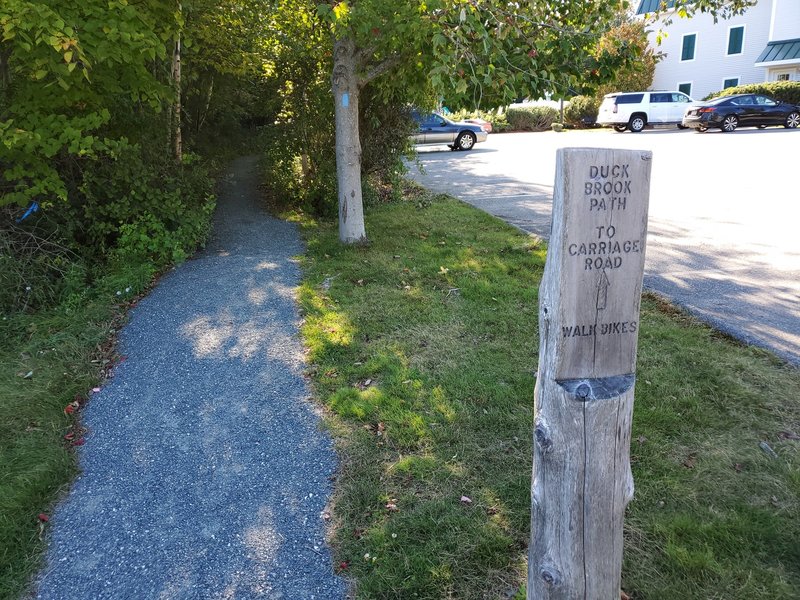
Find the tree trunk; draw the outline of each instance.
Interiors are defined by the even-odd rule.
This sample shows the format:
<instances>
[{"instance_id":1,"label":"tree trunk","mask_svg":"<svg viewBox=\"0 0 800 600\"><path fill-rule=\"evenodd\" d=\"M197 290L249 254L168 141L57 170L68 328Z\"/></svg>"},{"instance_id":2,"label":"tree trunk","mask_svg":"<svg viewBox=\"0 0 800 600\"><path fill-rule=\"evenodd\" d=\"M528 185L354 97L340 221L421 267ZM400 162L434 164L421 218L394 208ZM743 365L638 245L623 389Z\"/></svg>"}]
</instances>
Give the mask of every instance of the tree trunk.
<instances>
[{"instance_id":1,"label":"tree trunk","mask_svg":"<svg viewBox=\"0 0 800 600\"><path fill-rule=\"evenodd\" d=\"M334 62L332 76L332 88L335 106L335 131L339 224L339 238L342 243L357 243L366 241L363 211L361 179L361 150L359 134L359 84L354 43L352 37L346 37L334 42Z\"/></svg>"},{"instance_id":2,"label":"tree trunk","mask_svg":"<svg viewBox=\"0 0 800 600\"><path fill-rule=\"evenodd\" d=\"M539 293L540 349L534 404L534 454L531 493L531 537L528 567L528 598L538 600L618 600L620 596L624 512L634 492L629 456L640 302L646 242L651 153L645 151L567 148L558 151L551 234L546 265Z\"/></svg>"},{"instance_id":3,"label":"tree trunk","mask_svg":"<svg viewBox=\"0 0 800 600\"><path fill-rule=\"evenodd\" d=\"M182 161L182 141L181 118L182 107L181 102L181 34L178 32L173 51L172 64L172 72L174 96L175 96L172 114L173 120L173 152L176 162L180 164ZM178 12L182 11L182 5L180 1L178 4Z\"/></svg>"},{"instance_id":4,"label":"tree trunk","mask_svg":"<svg viewBox=\"0 0 800 600\"><path fill-rule=\"evenodd\" d=\"M214 77L212 74L211 78L206 95L206 99L205 101L203 110L197 121L196 133L200 131L204 125L208 115L210 111L211 104L214 88Z\"/></svg>"}]
</instances>

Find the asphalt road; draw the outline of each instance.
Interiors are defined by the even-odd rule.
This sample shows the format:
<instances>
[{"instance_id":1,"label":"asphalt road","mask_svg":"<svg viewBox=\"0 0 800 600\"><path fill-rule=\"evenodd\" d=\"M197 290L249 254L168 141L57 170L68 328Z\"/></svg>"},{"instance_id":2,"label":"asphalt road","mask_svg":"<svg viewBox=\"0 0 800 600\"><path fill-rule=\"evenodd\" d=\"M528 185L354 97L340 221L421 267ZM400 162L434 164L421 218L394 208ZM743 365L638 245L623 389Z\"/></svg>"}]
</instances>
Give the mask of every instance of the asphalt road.
<instances>
[{"instance_id":1,"label":"asphalt road","mask_svg":"<svg viewBox=\"0 0 800 600\"><path fill-rule=\"evenodd\" d=\"M730 134L713 131L703 134L668 128L621 134L608 130L504 134L494 134L470 152L451 152L445 147L420 147L419 160L425 173L413 166L411 175L426 187L455 196L536 235L548 238L557 147L598 147L644 149L653 151L649 231L644 286L666 297L717 328L745 342L766 348L792 364L800 365L800 191L796 172L800 169L800 130L773 128L762 130L742 129Z\"/></svg>"}]
</instances>

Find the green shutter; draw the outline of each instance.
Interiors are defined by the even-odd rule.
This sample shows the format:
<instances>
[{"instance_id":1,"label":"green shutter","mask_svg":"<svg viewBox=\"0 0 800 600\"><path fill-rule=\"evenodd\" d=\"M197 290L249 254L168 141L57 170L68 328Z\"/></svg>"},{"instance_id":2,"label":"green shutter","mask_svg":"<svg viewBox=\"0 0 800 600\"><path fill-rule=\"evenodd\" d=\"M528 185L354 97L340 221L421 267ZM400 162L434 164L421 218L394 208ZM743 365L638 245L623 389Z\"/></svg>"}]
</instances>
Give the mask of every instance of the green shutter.
<instances>
[{"instance_id":1,"label":"green shutter","mask_svg":"<svg viewBox=\"0 0 800 600\"><path fill-rule=\"evenodd\" d=\"M682 61L693 60L695 55L695 50L696 34L691 34L683 37L683 42L681 59Z\"/></svg>"},{"instance_id":2,"label":"green shutter","mask_svg":"<svg viewBox=\"0 0 800 600\"><path fill-rule=\"evenodd\" d=\"M727 54L730 55L735 54L739 54L742 52L744 31L744 26L731 28L729 31L729 37Z\"/></svg>"}]
</instances>

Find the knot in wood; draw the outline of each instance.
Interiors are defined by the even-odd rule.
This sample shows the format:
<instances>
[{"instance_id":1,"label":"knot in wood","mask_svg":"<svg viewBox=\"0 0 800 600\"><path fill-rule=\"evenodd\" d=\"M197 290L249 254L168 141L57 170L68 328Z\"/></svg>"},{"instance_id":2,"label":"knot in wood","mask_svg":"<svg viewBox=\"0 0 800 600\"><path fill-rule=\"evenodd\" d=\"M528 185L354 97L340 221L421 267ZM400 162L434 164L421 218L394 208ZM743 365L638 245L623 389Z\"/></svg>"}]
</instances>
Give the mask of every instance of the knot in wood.
<instances>
[{"instance_id":1,"label":"knot in wood","mask_svg":"<svg viewBox=\"0 0 800 600\"><path fill-rule=\"evenodd\" d=\"M538 423L535 429L535 439L537 444L543 453L547 452L553 447L553 442L545 425Z\"/></svg>"},{"instance_id":2,"label":"knot in wood","mask_svg":"<svg viewBox=\"0 0 800 600\"><path fill-rule=\"evenodd\" d=\"M561 575L558 570L550 566L546 565L540 568L539 574L542 580L549 586L555 587L560 585L561 581Z\"/></svg>"}]
</instances>

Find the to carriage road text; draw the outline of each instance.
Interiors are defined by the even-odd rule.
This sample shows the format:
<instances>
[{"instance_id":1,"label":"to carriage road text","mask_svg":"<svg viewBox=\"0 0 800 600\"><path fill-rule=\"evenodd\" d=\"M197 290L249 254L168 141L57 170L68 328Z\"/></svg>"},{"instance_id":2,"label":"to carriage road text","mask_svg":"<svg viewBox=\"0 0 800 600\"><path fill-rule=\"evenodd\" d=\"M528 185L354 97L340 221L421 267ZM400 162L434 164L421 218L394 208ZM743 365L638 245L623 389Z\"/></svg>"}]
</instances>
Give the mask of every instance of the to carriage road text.
<instances>
[{"instance_id":1,"label":"to carriage road text","mask_svg":"<svg viewBox=\"0 0 800 600\"><path fill-rule=\"evenodd\" d=\"M626 255L642 253L644 244L641 239L619 235L616 227L612 225L605 226L593 226L589 241L568 243L567 252L581 261L584 270L613 270L622 267ZM588 180L584 184L585 206L591 214L601 214L616 211L626 211L628 196L631 192L631 181L628 164L600 165L589 166Z\"/></svg>"}]
</instances>

